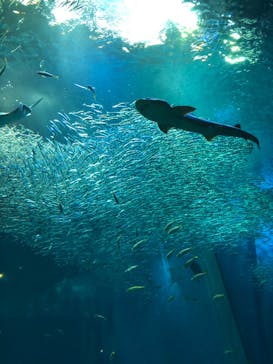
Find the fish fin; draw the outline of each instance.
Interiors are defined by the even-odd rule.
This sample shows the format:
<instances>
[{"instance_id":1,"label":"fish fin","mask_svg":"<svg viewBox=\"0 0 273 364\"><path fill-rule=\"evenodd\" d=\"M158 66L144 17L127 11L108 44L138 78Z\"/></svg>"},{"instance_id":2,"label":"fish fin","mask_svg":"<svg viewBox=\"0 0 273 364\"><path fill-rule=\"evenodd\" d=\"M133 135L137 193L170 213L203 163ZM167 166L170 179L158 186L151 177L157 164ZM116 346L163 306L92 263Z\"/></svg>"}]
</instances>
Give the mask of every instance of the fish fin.
<instances>
[{"instance_id":1,"label":"fish fin","mask_svg":"<svg viewBox=\"0 0 273 364\"><path fill-rule=\"evenodd\" d=\"M194 107L188 106L175 106L171 108L177 113L184 115L192 112L196 110Z\"/></svg>"},{"instance_id":2,"label":"fish fin","mask_svg":"<svg viewBox=\"0 0 273 364\"><path fill-rule=\"evenodd\" d=\"M204 137L205 137L207 141L211 141L214 137L215 136L208 136L204 135Z\"/></svg>"},{"instance_id":3,"label":"fish fin","mask_svg":"<svg viewBox=\"0 0 273 364\"><path fill-rule=\"evenodd\" d=\"M42 98L40 98L40 99L36 101L36 102L29 106L30 109L32 109L37 105L44 99Z\"/></svg>"},{"instance_id":4,"label":"fish fin","mask_svg":"<svg viewBox=\"0 0 273 364\"><path fill-rule=\"evenodd\" d=\"M235 128L237 128L241 129L241 125L239 124L234 125Z\"/></svg>"},{"instance_id":5,"label":"fish fin","mask_svg":"<svg viewBox=\"0 0 273 364\"><path fill-rule=\"evenodd\" d=\"M166 133L167 133L170 128L167 126L162 125L158 124L159 129L163 132Z\"/></svg>"},{"instance_id":6,"label":"fish fin","mask_svg":"<svg viewBox=\"0 0 273 364\"><path fill-rule=\"evenodd\" d=\"M95 87L91 86L87 85L89 86L86 86L85 88L95 94L95 89L96 91Z\"/></svg>"}]
</instances>

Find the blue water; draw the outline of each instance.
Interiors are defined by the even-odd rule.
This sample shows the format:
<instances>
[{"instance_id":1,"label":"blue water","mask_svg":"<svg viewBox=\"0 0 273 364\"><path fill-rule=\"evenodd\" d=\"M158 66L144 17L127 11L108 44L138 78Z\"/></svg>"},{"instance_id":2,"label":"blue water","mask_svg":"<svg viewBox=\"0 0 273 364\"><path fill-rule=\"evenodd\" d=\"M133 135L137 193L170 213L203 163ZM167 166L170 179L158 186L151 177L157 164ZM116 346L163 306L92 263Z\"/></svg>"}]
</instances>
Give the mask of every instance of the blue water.
<instances>
[{"instance_id":1,"label":"blue water","mask_svg":"<svg viewBox=\"0 0 273 364\"><path fill-rule=\"evenodd\" d=\"M225 2L211 4L204 1L191 3L190 12L176 0L156 4L130 1L0 1L0 70L6 65L0 77L0 112L12 112L21 102L28 106L43 98L26 118L1 123L0 136L0 364L87 363L138 363L273 364L272 279L273 244L272 155L272 127L271 118L273 90L272 66L272 7L266 2ZM145 97L161 98L175 105L189 105L196 108L194 115L213 121L230 125L238 124L259 139L261 148L243 139L219 136L208 142L202 135L174 129L165 134L160 131L156 123L141 116L134 107L134 101ZM56 23L53 14L57 6L78 16L66 23ZM155 19L161 19L166 15L155 40ZM41 77L36 71L47 71L58 77ZM186 22L194 14L190 28ZM96 92L89 91L85 86L92 86ZM171 6L178 6L172 13Z\"/></svg>"}]
</instances>

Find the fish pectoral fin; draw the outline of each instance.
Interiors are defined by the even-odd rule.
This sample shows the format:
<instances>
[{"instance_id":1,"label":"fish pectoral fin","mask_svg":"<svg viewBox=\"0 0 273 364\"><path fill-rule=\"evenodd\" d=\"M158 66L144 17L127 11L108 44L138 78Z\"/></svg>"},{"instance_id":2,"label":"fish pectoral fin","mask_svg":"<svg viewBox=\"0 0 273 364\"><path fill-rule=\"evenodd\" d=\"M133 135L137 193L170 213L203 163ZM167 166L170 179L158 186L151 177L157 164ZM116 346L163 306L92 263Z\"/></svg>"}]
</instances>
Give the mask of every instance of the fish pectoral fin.
<instances>
[{"instance_id":1,"label":"fish pectoral fin","mask_svg":"<svg viewBox=\"0 0 273 364\"><path fill-rule=\"evenodd\" d=\"M176 113L184 115L192 112L196 110L194 107L188 106L175 106L173 107L172 108L175 113Z\"/></svg>"},{"instance_id":2,"label":"fish pectoral fin","mask_svg":"<svg viewBox=\"0 0 273 364\"><path fill-rule=\"evenodd\" d=\"M158 124L159 129L163 132L166 133L167 133L170 128L167 126L162 125Z\"/></svg>"},{"instance_id":3,"label":"fish pectoral fin","mask_svg":"<svg viewBox=\"0 0 273 364\"><path fill-rule=\"evenodd\" d=\"M208 136L204 135L204 137L205 137L207 141L213 141L211 140L215 137L213 136Z\"/></svg>"}]
</instances>

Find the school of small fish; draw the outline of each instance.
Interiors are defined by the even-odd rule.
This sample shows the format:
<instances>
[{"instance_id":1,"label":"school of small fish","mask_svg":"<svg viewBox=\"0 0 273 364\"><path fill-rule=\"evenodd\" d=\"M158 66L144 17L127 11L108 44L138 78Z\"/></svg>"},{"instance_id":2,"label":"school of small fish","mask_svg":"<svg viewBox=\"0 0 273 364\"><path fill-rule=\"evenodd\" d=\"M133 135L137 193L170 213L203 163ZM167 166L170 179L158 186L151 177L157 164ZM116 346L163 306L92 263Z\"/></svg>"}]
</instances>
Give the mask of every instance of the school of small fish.
<instances>
[{"instance_id":1,"label":"school of small fish","mask_svg":"<svg viewBox=\"0 0 273 364\"><path fill-rule=\"evenodd\" d=\"M166 138L160 134L152 124L143 120L135 111L131 104L122 103L111 112L104 111L102 104L83 105L83 110L67 113L59 113L59 118L49 122L48 128L52 136L47 140L26 129L6 126L0 129L0 197L1 231L13 235L42 254L51 254L59 264L71 263L80 265L86 269L94 267L103 274L120 274L126 283L128 292L146 288L149 275L146 270L149 259L158 256L160 244L164 243L165 252L168 258L184 259L181 266L187 267L198 258L190 250L195 246L212 248L216 245L232 247L243 237L258 234L261 220L272 225L272 206L260 188L252 183L253 177L242 157L249 154L249 148L239 140L224 142L213 147L201 140L185 134L179 135L174 131ZM232 191L234 199L230 200L230 181L237 186ZM57 142L57 135L65 134L65 143ZM191 280L199 279L206 274L197 274ZM137 279L133 277L137 271Z\"/></svg>"},{"instance_id":2,"label":"school of small fish","mask_svg":"<svg viewBox=\"0 0 273 364\"><path fill-rule=\"evenodd\" d=\"M91 269L111 280L118 275L124 283L124 290L133 293L145 292L150 283L149 262L158 257L162 245L168 262L175 258L181 262L181 269L190 269L192 263L199 260L193 248L200 247L210 249L219 246L231 249L250 237L259 236L261 224L273 230L273 205L268 197L268 191L260 189L260 179L256 176L248 162L252 148L241 140L226 140L220 137L212 145L194 135L173 130L166 136L158 132L156 125L143 118L135 109L133 103L120 102L107 111L96 99L96 87L86 84L70 83L79 92L86 92L91 95L90 104L83 104L82 109L60 112L56 118L48 121L47 126L50 136L47 140L23 127L4 126L0 130L0 231L11 235L43 255L51 255L60 264L74 264L86 269ZM20 46L9 36L8 53L0 53L0 76L4 78L9 71L9 61L25 48L27 58L37 57L31 52L42 47L39 41L30 47L29 34L22 34ZM34 69L33 76L45 78L54 83L61 76L53 70L46 70L41 62L40 70ZM204 281L209 277L210 271L192 274L191 281ZM63 1L63 6L81 9L80 1ZM6 42L8 30L0 34L1 43ZM215 293L212 300L223 298L222 293ZM57 141L63 136L64 143Z\"/></svg>"}]
</instances>

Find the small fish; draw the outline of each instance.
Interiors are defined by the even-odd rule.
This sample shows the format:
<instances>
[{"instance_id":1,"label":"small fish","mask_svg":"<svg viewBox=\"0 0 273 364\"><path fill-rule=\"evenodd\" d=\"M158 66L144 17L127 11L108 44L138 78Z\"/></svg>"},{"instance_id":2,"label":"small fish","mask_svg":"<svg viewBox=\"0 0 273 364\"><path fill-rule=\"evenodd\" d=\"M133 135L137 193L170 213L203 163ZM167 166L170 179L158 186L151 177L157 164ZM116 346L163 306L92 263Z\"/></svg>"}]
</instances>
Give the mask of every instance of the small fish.
<instances>
[{"instance_id":1,"label":"small fish","mask_svg":"<svg viewBox=\"0 0 273 364\"><path fill-rule=\"evenodd\" d=\"M80 4L79 0L73 0L75 1L68 0L66 1L61 2L58 6L61 8L61 7L65 7L70 11L77 11L81 9L82 9L83 5L81 4Z\"/></svg>"},{"instance_id":2,"label":"small fish","mask_svg":"<svg viewBox=\"0 0 273 364\"><path fill-rule=\"evenodd\" d=\"M112 359L116 356L116 352L114 351L112 351L109 356L109 360L114 360Z\"/></svg>"},{"instance_id":3,"label":"small fish","mask_svg":"<svg viewBox=\"0 0 273 364\"><path fill-rule=\"evenodd\" d=\"M103 320L107 320L106 317L100 314L94 314L94 318L98 318Z\"/></svg>"},{"instance_id":4,"label":"small fish","mask_svg":"<svg viewBox=\"0 0 273 364\"><path fill-rule=\"evenodd\" d=\"M175 226L171 228L167 231L168 234L172 234L177 232L182 228L182 224Z\"/></svg>"},{"instance_id":5,"label":"small fish","mask_svg":"<svg viewBox=\"0 0 273 364\"><path fill-rule=\"evenodd\" d=\"M211 298L214 300L216 300L221 299L225 297L225 295L221 293L222 294L216 294Z\"/></svg>"},{"instance_id":6,"label":"small fish","mask_svg":"<svg viewBox=\"0 0 273 364\"><path fill-rule=\"evenodd\" d=\"M120 248L120 242L122 237L122 233L120 233L117 237L117 247Z\"/></svg>"},{"instance_id":7,"label":"small fish","mask_svg":"<svg viewBox=\"0 0 273 364\"><path fill-rule=\"evenodd\" d=\"M127 292L130 292L144 289L146 287L142 285L135 285L137 286L132 286L127 289Z\"/></svg>"},{"instance_id":8,"label":"small fish","mask_svg":"<svg viewBox=\"0 0 273 364\"><path fill-rule=\"evenodd\" d=\"M131 266L130 266L123 272L126 272L124 273L129 272L137 268L139 266L137 265L133 265Z\"/></svg>"},{"instance_id":9,"label":"small fish","mask_svg":"<svg viewBox=\"0 0 273 364\"><path fill-rule=\"evenodd\" d=\"M171 226L177 221L175 220L173 220L167 224L166 225L164 229L166 230L164 231L168 231Z\"/></svg>"},{"instance_id":10,"label":"small fish","mask_svg":"<svg viewBox=\"0 0 273 364\"><path fill-rule=\"evenodd\" d=\"M231 349L228 349L224 351L224 354L227 355L234 353L235 352Z\"/></svg>"},{"instance_id":11,"label":"small fish","mask_svg":"<svg viewBox=\"0 0 273 364\"><path fill-rule=\"evenodd\" d=\"M200 259L199 258L198 256L195 256L186 261L184 265L185 267L189 267L196 259Z\"/></svg>"},{"instance_id":12,"label":"small fish","mask_svg":"<svg viewBox=\"0 0 273 364\"><path fill-rule=\"evenodd\" d=\"M126 47L122 47L122 50L127 53L130 53L130 50Z\"/></svg>"},{"instance_id":13,"label":"small fish","mask_svg":"<svg viewBox=\"0 0 273 364\"><path fill-rule=\"evenodd\" d=\"M202 273L198 273L193 276L192 276L191 280L193 280L191 281L199 279L208 274L206 273L208 272L200 272Z\"/></svg>"},{"instance_id":14,"label":"small fish","mask_svg":"<svg viewBox=\"0 0 273 364\"><path fill-rule=\"evenodd\" d=\"M18 45L17 47L10 51L11 54L16 52L18 50L22 48L22 45Z\"/></svg>"},{"instance_id":15,"label":"small fish","mask_svg":"<svg viewBox=\"0 0 273 364\"><path fill-rule=\"evenodd\" d=\"M53 78L57 79L60 77L57 75L55 75L46 71L39 71L35 72L39 75L40 75L45 78Z\"/></svg>"},{"instance_id":16,"label":"small fish","mask_svg":"<svg viewBox=\"0 0 273 364\"><path fill-rule=\"evenodd\" d=\"M168 302L172 302L175 298L176 297L172 295L168 297Z\"/></svg>"},{"instance_id":17,"label":"small fish","mask_svg":"<svg viewBox=\"0 0 273 364\"><path fill-rule=\"evenodd\" d=\"M145 241L146 243L147 239L143 239L139 241L132 246L132 250L134 250L144 243Z\"/></svg>"},{"instance_id":18,"label":"small fish","mask_svg":"<svg viewBox=\"0 0 273 364\"><path fill-rule=\"evenodd\" d=\"M172 249L167 253L166 257L167 259L171 257L173 254L175 250L176 249Z\"/></svg>"},{"instance_id":19,"label":"small fish","mask_svg":"<svg viewBox=\"0 0 273 364\"><path fill-rule=\"evenodd\" d=\"M58 206L60 213L64 213L64 210L61 202L59 200Z\"/></svg>"},{"instance_id":20,"label":"small fish","mask_svg":"<svg viewBox=\"0 0 273 364\"><path fill-rule=\"evenodd\" d=\"M188 247L190 248L185 248L181 250L177 253L176 257L180 257L186 254L192 250L192 248Z\"/></svg>"},{"instance_id":21,"label":"small fish","mask_svg":"<svg viewBox=\"0 0 273 364\"><path fill-rule=\"evenodd\" d=\"M3 63L3 65L0 70L0 76L3 74L6 68L7 64L7 60L8 59L4 58Z\"/></svg>"},{"instance_id":22,"label":"small fish","mask_svg":"<svg viewBox=\"0 0 273 364\"><path fill-rule=\"evenodd\" d=\"M85 86L78 84L74 83L74 85L80 88L84 89L93 93L94 100L96 100L96 88L94 86L90 86L90 85Z\"/></svg>"},{"instance_id":23,"label":"small fish","mask_svg":"<svg viewBox=\"0 0 273 364\"><path fill-rule=\"evenodd\" d=\"M116 203L119 204L120 203L115 193L116 192L112 192L112 194Z\"/></svg>"}]
</instances>

